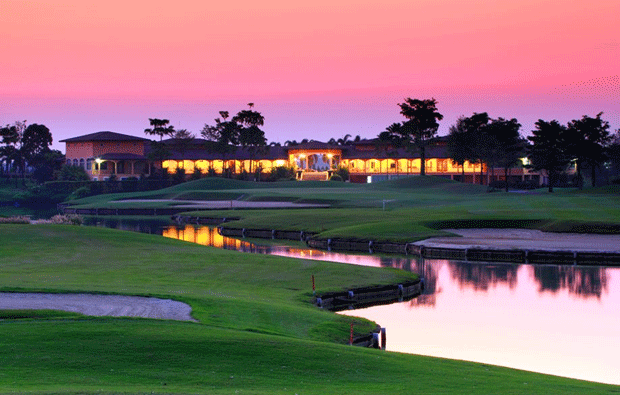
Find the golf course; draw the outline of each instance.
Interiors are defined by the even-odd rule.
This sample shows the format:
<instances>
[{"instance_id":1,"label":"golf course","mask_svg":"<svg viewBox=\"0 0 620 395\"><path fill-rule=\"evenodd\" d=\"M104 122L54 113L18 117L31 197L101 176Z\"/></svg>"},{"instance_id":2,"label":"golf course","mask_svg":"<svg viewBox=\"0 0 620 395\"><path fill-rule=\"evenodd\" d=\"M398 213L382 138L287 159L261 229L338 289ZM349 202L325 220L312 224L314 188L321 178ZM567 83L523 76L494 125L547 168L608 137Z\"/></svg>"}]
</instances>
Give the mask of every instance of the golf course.
<instances>
[{"instance_id":1,"label":"golf course","mask_svg":"<svg viewBox=\"0 0 620 395\"><path fill-rule=\"evenodd\" d=\"M0 223L0 292L141 296L183 302L191 307L191 321L129 317L96 316L56 310L0 310L0 393L201 394L386 394L391 393L472 394L603 394L620 393L620 387L474 363L348 346L351 324L356 335L365 335L381 324L335 314L313 305L312 277L318 294L361 287L392 284L417 279L417 274L395 269L366 267L223 250L152 235L84 226ZM444 228L525 228L549 231L612 234L620 233L620 202L617 186L578 190L499 192L488 193L487 188L430 177L415 177L375 184L357 185L339 182L301 182L259 183L207 178L152 192L92 196L70 202L72 208L102 208L187 207L186 215L228 219L222 226L236 228L311 231L313 237L408 242L449 235ZM326 206L317 208L208 209L203 206L209 201L250 202L280 202Z\"/></svg>"}]
</instances>

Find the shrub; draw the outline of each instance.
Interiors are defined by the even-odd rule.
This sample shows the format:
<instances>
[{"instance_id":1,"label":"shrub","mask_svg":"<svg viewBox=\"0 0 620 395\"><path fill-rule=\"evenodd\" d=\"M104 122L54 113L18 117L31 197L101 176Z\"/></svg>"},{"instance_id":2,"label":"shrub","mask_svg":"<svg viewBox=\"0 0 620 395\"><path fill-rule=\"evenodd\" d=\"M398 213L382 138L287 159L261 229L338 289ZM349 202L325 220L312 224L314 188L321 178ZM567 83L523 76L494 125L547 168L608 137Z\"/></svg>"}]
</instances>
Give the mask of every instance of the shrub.
<instances>
[{"instance_id":1,"label":"shrub","mask_svg":"<svg viewBox=\"0 0 620 395\"><path fill-rule=\"evenodd\" d=\"M332 181L338 181L342 182L343 180L343 178L338 174L334 173L330 178L329 180Z\"/></svg>"},{"instance_id":2,"label":"shrub","mask_svg":"<svg viewBox=\"0 0 620 395\"><path fill-rule=\"evenodd\" d=\"M271 169L271 171L268 180L273 181L290 180L295 178L295 173L292 167L279 166Z\"/></svg>"},{"instance_id":3,"label":"shrub","mask_svg":"<svg viewBox=\"0 0 620 395\"><path fill-rule=\"evenodd\" d=\"M75 190L68 198L70 200L79 199L90 196L92 193L90 186L84 186Z\"/></svg>"},{"instance_id":4,"label":"shrub","mask_svg":"<svg viewBox=\"0 0 620 395\"><path fill-rule=\"evenodd\" d=\"M89 177L83 167L75 166L63 165L59 171L55 175L57 180L62 181L89 181Z\"/></svg>"},{"instance_id":5,"label":"shrub","mask_svg":"<svg viewBox=\"0 0 620 395\"><path fill-rule=\"evenodd\" d=\"M22 216L17 216L13 217L0 217L0 224L28 224L30 223L30 219L28 217Z\"/></svg>"},{"instance_id":6,"label":"shrub","mask_svg":"<svg viewBox=\"0 0 620 395\"><path fill-rule=\"evenodd\" d=\"M343 166L339 167L334 171L334 175L336 175L340 176L342 181L346 181L349 180L349 170L345 167L341 167Z\"/></svg>"},{"instance_id":7,"label":"shrub","mask_svg":"<svg viewBox=\"0 0 620 395\"><path fill-rule=\"evenodd\" d=\"M78 225L82 225L83 223L83 219L81 216L73 214L66 214L64 215L56 215L51 218L50 221L53 224Z\"/></svg>"},{"instance_id":8,"label":"shrub","mask_svg":"<svg viewBox=\"0 0 620 395\"><path fill-rule=\"evenodd\" d=\"M191 175L190 175L189 179L193 181L198 180L202 178L203 174L197 167Z\"/></svg>"},{"instance_id":9,"label":"shrub","mask_svg":"<svg viewBox=\"0 0 620 395\"><path fill-rule=\"evenodd\" d=\"M185 178L186 174L185 169L179 168L177 168L173 176L173 181L175 184L179 184L185 182Z\"/></svg>"}]
</instances>

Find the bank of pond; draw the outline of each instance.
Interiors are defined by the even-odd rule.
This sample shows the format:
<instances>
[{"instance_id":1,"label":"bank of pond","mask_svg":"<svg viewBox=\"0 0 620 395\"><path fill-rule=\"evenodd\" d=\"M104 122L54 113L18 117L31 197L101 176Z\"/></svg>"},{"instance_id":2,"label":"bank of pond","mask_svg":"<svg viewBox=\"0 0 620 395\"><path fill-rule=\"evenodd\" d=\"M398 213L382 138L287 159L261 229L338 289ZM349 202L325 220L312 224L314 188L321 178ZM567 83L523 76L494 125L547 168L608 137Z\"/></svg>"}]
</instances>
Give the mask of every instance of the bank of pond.
<instances>
[{"instance_id":1,"label":"bank of pond","mask_svg":"<svg viewBox=\"0 0 620 395\"><path fill-rule=\"evenodd\" d=\"M451 259L426 258L418 255L387 255L310 249L297 237L283 245L282 240L226 237L213 227L191 224L169 224L150 225L110 219L99 219L101 225L113 226L127 230L137 230L204 245L250 253L294 257L304 260L318 260L339 262L347 264L395 268L418 273L423 279L424 286L419 296L394 303L363 307L350 310L348 304L357 296L346 291L334 296L336 303L340 305L339 314L362 317L378 323L387 333L387 350L481 362L589 380L620 384L617 374L620 369L620 363L616 356L620 354L620 329L616 321L620 314L620 268L597 265L531 264L500 262L480 262ZM321 279L317 279L317 295L321 298Z\"/></svg>"}]
</instances>

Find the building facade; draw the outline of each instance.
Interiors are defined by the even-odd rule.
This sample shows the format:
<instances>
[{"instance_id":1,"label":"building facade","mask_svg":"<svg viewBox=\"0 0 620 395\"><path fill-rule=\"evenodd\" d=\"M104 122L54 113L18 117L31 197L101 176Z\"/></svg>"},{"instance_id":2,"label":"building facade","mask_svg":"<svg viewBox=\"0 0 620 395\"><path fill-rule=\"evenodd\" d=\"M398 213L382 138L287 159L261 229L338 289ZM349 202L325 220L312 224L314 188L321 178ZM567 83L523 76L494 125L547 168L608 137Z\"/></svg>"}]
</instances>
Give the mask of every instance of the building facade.
<instances>
[{"instance_id":1,"label":"building facade","mask_svg":"<svg viewBox=\"0 0 620 395\"><path fill-rule=\"evenodd\" d=\"M181 168L187 176L196 172L221 174L227 172L234 174L246 173L267 175L276 167L292 168L298 180L327 180L335 169L342 167L348 170L351 182L362 183L420 174L421 162L419 154L402 148L396 149L381 144L377 139L356 141L346 145L335 145L314 141L288 146L272 145L258 149L251 149L247 147L233 147L225 152L218 152L217 146L212 142L200 139L195 139L182 144L173 139L165 140L159 144L161 160L153 160L153 142L148 139L111 132L99 132L60 141L66 143L66 164L83 167L93 180L106 180L113 176L119 179L147 176L161 167L172 175ZM462 167L449 159L445 138L437 138L430 143L426 152L425 169L427 174L444 177L465 182L487 184L492 180L504 180L504 169L487 169L484 164L465 163ZM528 181L540 184L544 181L538 172L532 172L522 166L511 168L509 177L511 181Z\"/></svg>"}]
</instances>

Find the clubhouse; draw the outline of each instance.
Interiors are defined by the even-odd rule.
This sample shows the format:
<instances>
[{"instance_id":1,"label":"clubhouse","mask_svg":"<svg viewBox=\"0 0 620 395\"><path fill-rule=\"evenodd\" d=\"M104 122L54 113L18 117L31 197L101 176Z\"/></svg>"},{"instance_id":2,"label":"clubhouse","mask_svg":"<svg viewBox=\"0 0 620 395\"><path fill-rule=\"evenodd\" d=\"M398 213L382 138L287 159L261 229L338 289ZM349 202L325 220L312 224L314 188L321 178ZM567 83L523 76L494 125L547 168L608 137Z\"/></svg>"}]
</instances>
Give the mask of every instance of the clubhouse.
<instances>
[{"instance_id":1,"label":"clubhouse","mask_svg":"<svg viewBox=\"0 0 620 395\"><path fill-rule=\"evenodd\" d=\"M225 154L217 152L215 143L197 138L184 143L171 139L161 141L166 153L162 160L152 158L152 140L113 132L104 131L62 140L66 145L66 164L83 167L92 180L107 180L113 175L119 180L149 175L158 168L163 168L172 174L183 168L187 176L195 172L221 174L226 171L235 174L258 172L265 177L276 167L294 168L297 180L328 180L334 169L344 166L349 172L351 182L364 183L420 174L421 161L419 153L383 145L376 139L365 139L344 145L335 145L312 140L308 142L287 146L271 145L258 150L252 150L246 147L234 147ZM485 185L492 180L504 180L504 169L487 169L484 164L466 163L462 166L455 164L447 154L446 138L439 137L430 142L426 150L426 173L469 183L480 183L480 176ZM541 185L544 181L539 172L533 172L521 166L510 169L510 181L530 181Z\"/></svg>"}]
</instances>

